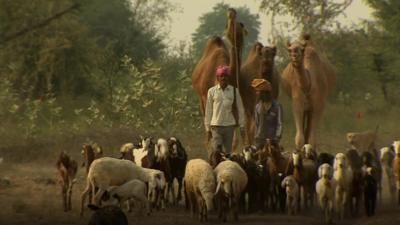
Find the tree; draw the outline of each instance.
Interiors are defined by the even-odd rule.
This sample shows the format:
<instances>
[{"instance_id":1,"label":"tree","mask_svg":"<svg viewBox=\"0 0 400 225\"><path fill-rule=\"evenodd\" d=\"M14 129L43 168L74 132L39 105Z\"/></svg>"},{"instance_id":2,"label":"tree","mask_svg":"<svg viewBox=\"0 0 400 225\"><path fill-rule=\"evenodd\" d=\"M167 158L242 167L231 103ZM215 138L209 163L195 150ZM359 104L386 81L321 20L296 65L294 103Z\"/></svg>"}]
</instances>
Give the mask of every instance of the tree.
<instances>
[{"instance_id":1,"label":"tree","mask_svg":"<svg viewBox=\"0 0 400 225\"><path fill-rule=\"evenodd\" d=\"M326 0L260 0L260 9L266 13L271 15L273 21L276 15L283 16L288 15L293 17L292 26L288 29L294 29L300 26L301 28L301 32L314 33L314 31L319 31L328 27L331 26L337 16L343 13L344 10L351 4L353 0L342 0L338 3L335 3L338 1ZM274 24L272 22L272 27Z\"/></svg>"},{"instance_id":2,"label":"tree","mask_svg":"<svg viewBox=\"0 0 400 225\"><path fill-rule=\"evenodd\" d=\"M199 18L200 25L192 35L192 39L194 52L196 58L200 57L204 47L207 41L210 37L214 35L223 36L226 26L227 16L227 12L230 7L228 4L223 3L219 3L214 6L212 11L204 14ZM240 7L236 9L237 13L237 20L243 23L245 27L248 32L248 34L245 38L244 53L248 52L252 45L254 44L258 37L260 27L260 23L258 15L251 14L247 7Z\"/></svg>"},{"instance_id":3,"label":"tree","mask_svg":"<svg viewBox=\"0 0 400 225\"><path fill-rule=\"evenodd\" d=\"M400 2L395 0L388 0L384 1L380 0L366 0L365 2L374 10L373 14L376 20L376 23L370 26L369 33L371 40L372 70L374 71L376 80L378 81L384 98L387 102L392 104L398 101L398 97L400 93L398 86L400 83L400 76L398 72L400 69L400 51L398 47L400 43L399 37L400 33Z\"/></svg>"}]
</instances>

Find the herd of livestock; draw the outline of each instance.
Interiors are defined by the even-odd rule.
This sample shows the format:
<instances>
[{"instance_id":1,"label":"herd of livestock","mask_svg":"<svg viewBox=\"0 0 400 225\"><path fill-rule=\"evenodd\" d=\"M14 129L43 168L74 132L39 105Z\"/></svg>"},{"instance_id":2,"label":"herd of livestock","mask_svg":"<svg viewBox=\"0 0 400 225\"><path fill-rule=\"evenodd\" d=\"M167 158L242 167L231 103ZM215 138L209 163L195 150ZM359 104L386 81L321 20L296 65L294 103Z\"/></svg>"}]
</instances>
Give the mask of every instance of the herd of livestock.
<instances>
[{"instance_id":1,"label":"herd of livestock","mask_svg":"<svg viewBox=\"0 0 400 225\"><path fill-rule=\"evenodd\" d=\"M202 159L189 159L185 149L179 140L175 137L153 141L153 137L141 138L140 144L127 143L120 148L121 158L104 157L102 149L98 145L88 144L83 145L82 152L87 174L86 187L81 196L81 217L84 211L87 195L89 195L89 208L98 210L91 217L101 210L111 207L116 213L125 216L121 209L125 204L130 212L132 205L150 214L153 209L164 209L168 205L176 205L184 198L185 208L201 221L206 221L209 211L216 209L219 220L226 221L230 216L237 221L239 213L248 213L271 210L278 210L293 215L313 206L316 201L324 213L324 218L327 223L332 223L334 212L340 220L347 216L357 215L363 207L368 216L373 216L378 200L382 200L382 178L387 176L388 186L393 200L397 194L397 201L400 206L400 141L395 141L388 147L384 147L379 150L374 149L357 149L353 147L363 145L350 140L353 148L335 155L324 152L318 152L312 145L306 144L299 151L287 152L267 141L264 149L258 151L252 146L245 147L241 152L227 155L219 151L213 152L207 161ZM57 166L62 182L63 203L64 211L71 211L71 195L77 169L77 163L63 151L58 158ZM178 185L178 191L173 183L176 178ZM367 141L359 137L359 141Z\"/></svg>"}]
</instances>

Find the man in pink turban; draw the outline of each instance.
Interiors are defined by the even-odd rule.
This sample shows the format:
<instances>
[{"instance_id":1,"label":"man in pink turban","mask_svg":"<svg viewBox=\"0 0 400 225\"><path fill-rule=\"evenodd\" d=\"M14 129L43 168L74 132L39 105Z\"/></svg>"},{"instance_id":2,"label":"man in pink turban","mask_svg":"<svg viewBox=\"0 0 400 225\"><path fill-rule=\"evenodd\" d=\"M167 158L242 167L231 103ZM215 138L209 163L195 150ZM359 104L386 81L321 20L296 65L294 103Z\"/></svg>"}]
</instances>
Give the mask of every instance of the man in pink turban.
<instances>
[{"instance_id":1,"label":"man in pink turban","mask_svg":"<svg viewBox=\"0 0 400 225\"><path fill-rule=\"evenodd\" d=\"M212 152L222 148L225 153L231 153L234 130L236 126L240 127L242 138L244 138L244 131L245 123L244 110L242 100L238 90L232 86L228 84L230 74L229 67L225 65L222 65L217 67L216 73L218 84L210 88L208 91L205 113L205 120L204 122L208 137L208 140L212 140Z\"/></svg>"}]
</instances>

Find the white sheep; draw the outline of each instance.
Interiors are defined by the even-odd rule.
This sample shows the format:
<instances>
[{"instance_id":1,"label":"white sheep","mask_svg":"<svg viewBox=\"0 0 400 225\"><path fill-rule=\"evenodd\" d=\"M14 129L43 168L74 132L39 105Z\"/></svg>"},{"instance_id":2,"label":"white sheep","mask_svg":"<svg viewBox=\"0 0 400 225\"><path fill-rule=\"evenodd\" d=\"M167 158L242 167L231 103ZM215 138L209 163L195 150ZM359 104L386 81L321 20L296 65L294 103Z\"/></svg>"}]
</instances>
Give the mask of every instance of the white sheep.
<instances>
[{"instance_id":1,"label":"white sheep","mask_svg":"<svg viewBox=\"0 0 400 225\"><path fill-rule=\"evenodd\" d=\"M320 206L324 212L325 214L325 219L326 223L331 224L332 222L332 216L334 204L335 184L334 180L332 179L333 173L332 168L329 164L325 163L318 168L318 175L320 179L317 181L316 186L316 191L317 193Z\"/></svg>"},{"instance_id":2,"label":"white sheep","mask_svg":"<svg viewBox=\"0 0 400 225\"><path fill-rule=\"evenodd\" d=\"M226 223L227 218L227 214L230 210L232 212L235 220L238 220L239 202L242 193L245 189L247 185L248 180L246 172L242 169L238 163L229 160L219 163L218 165L214 170L216 176L217 182L217 188L215 193L216 195L219 208L218 209L220 218Z\"/></svg>"},{"instance_id":3,"label":"white sheep","mask_svg":"<svg viewBox=\"0 0 400 225\"><path fill-rule=\"evenodd\" d=\"M288 214L290 215L294 215L297 214L298 209L299 205L298 206L299 200L298 202L299 196L299 186L296 181L293 175L291 175L284 178L281 184L282 188L285 188L286 194L286 206L288 210Z\"/></svg>"},{"instance_id":4,"label":"white sheep","mask_svg":"<svg viewBox=\"0 0 400 225\"><path fill-rule=\"evenodd\" d=\"M393 147L395 152L395 157L393 161L393 171L396 182L396 186L398 198L398 203L400 206L400 141L396 141L393 143Z\"/></svg>"},{"instance_id":5,"label":"white sheep","mask_svg":"<svg viewBox=\"0 0 400 225\"><path fill-rule=\"evenodd\" d=\"M201 159L193 159L188 162L185 169L184 184L185 194L186 208L191 207L192 216L195 216L196 210L200 221L207 220L207 213L213 209L213 199L216 187L216 183L214 173L211 165L207 162Z\"/></svg>"},{"instance_id":6,"label":"white sheep","mask_svg":"<svg viewBox=\"0 0 400 225\"><path fill-rule=\"evenodd\" d=\"M380 158L382 169L383 170L388 182L389 191L390 193L391 199L395 199L395 183L393 171L393 161L395 157L395 154L393 150L389 147L385 147L380 149ZM383 175L382 178L384 177Z\"/></svg>"},{"instance_id":7,"label":"white sheep","mask_svg":"<svg viewBox=\"0 0 400 225\"><path fill-rule=\"evenodd\" d=\"M165 186L165 180L163 172L161 171L143 168L136 165L131 161L118 159L109 157L105 157L94 160L90 167L88 174L86 187L81 196L81 217L83 214L84 202L89 191L92 190L92 193L96 193L93 197L92 202L96 205L98 205L101 197L110 186L119 186L133 179L138 179L149 184L149 195L154 194L154 196L158 196L158 189L163 189ZM95 191L97 187L98 189L97 194Z\"/></svg>"},{"instance_id":8,"label":"white sheep","mask_svg":"<svg viewBox=\"0 0 400 225\"><path fill-rule=\"evenodd\" d=\"M347 159L346 155L342 153L338 153L335 157L334 164L334 173L333 177L336 185L335 190L335 201L338 214L341 219L344 219L345 210L349 202L350 196L351 187L353 178L353 174L352 170L348 165Z\"/></svg>"},{"instance_id":9,"label":"white sheep","mask_svg":"<svg viewBox=\"0 0 400 225\"><path fill-rule=\"evenodd\" d=\"M127 202L128 210L130 213L131 209L129 202L132 199L142 204L142 205L141 209L146 207L147 211L148 216L149 215L151 211L150 207L150 203L147 197L147 188L146 184L142 181L137 179L133 179L119 186L113 186L108 189L105 193L105 195L111 197L109 198L114 198L118 199L119 203Z\"/></svg>"}]
</instances>

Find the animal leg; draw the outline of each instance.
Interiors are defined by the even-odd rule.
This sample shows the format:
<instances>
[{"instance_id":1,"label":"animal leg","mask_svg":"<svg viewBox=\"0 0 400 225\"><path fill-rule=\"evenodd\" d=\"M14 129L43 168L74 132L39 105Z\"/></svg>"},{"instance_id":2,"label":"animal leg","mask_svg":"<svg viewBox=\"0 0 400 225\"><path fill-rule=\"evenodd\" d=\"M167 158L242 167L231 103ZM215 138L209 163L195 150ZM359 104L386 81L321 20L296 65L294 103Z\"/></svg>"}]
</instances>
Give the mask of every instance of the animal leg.
<instances>
[{"instance_id":1,"label":"animal leg","mask_svg":"<svg viewBox=\"0 0 400 225\"><path fill-rule=\"evenodd\" d=\"M67 189L65 184L63 184L62 187L62 192L63 204L63 208L64 212L68 211L67 198Z\"/></svg>"},{"instance_id":2,"label":"animal leg","mask_svg":"<svg viewBox=\"0 0 400 225\"><path fill-rule=\"evenodd\" d=\"M80 214L81 218L83 216L84 208L84 203L86 199L86 197L89 191L90 191L91 185L90 181L88 179L87 184L85 190L82 192L81 197L81 205Z\"/></svg>"},{"instance_id":3,"label":"animal leg","mask_svg":"<svg viewBox=\"0 0 400 225\"><path fill-rule=\"evenodd\" d=\"M302 103L299 102L299 100L293 99L293 113L295 121L296 129L295 141L296 149L300 150L301 148L304 144L304 112L303 108Z\"/></svg>"}]
</instances>

